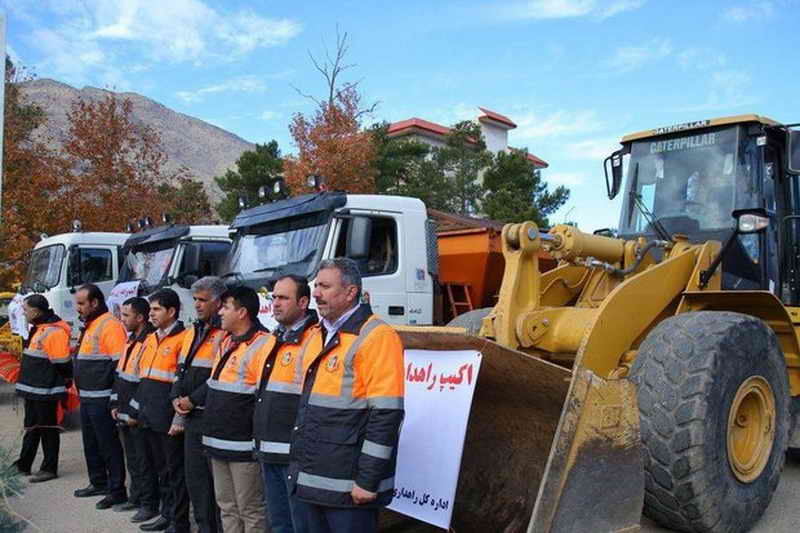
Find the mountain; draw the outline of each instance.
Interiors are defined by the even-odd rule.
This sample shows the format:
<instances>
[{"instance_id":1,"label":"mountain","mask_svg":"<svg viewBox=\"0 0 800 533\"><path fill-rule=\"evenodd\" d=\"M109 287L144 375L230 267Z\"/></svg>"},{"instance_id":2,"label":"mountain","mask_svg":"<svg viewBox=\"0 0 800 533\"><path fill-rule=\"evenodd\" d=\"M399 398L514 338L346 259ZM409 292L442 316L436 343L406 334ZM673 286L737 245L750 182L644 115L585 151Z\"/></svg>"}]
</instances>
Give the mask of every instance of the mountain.
<instances>
[{"instance_id":1,"label":"mountain","mask_svg":"<svg viewBox=\"0 0 800 533\"><path fill-rule=\"evenodd\" d=\"M151 99L133 92L115 92L86 86L80 90L52 79L36 79L22 84L22 93L28 102L41 106L48 116L48 120L36 133L58 147L66 137L68 130L68 122L66 116L72 102L77 98L100 99L109 94L115 94L122 98L129 98L133 105L133 118L135 122L151 126L160 134L164 150L168 157L168 169L173 170L185 165L193 176L204 184L213 205L222 197L221 192L214 182L213 177L223 174L229 168L235 169L235 162L244 151L254 149L254 145L232 133L196 118L174 111Z\"/></svg>"}]
</instances>

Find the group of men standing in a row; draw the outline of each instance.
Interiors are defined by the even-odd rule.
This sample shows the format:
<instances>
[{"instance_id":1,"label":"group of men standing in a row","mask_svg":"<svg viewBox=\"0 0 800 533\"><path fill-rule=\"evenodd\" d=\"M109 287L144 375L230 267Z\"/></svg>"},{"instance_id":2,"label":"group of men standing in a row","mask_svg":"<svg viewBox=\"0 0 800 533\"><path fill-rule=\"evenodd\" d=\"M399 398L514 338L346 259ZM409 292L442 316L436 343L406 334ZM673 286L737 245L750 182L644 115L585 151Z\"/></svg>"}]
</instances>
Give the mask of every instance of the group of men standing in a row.
<instances>
[{"instance_id":1,"label":"group of men standing in a row","mask_svg":"<svg viewBox=\"0 0 800 533\"><path fill-rule=\"evenodd\" d=\"M83 440L90 485L74 492L77 497L103 495L96 508L136 511L130 521L141 522L140 530L189 532L189 502L200 532L270 531L279 532L375 532L379 508L391 502L399 431L403 416L403 348L396 332L373 314L368 304L360 304L361 277L354 261L339 258L322 262L313 293L319 314L309 308L311 293L306 278L289 275L278 279L272 291L274 316L280 326L270 334L258 322L260 303L257 292L245 287L227 288L220 278L204 277L191 286L198 320L187 329L178 319L181 301L174 291L164 288L145 298L130 298L121 305L121 321L108 312L101 290L88 284L75 292L75 305L84 324L75 357L70 361L68 326L56 317L40 294L26 298L23 308L34 329L24 353L18 393L26 398L26 437L17 467L29 474L40 438L46 458L32 482L56 478L58 446L54 404L65 392L73 373L81 402ZM125 493L126 463L130 479L130 494Z\"/></svg>"}]
</instances>

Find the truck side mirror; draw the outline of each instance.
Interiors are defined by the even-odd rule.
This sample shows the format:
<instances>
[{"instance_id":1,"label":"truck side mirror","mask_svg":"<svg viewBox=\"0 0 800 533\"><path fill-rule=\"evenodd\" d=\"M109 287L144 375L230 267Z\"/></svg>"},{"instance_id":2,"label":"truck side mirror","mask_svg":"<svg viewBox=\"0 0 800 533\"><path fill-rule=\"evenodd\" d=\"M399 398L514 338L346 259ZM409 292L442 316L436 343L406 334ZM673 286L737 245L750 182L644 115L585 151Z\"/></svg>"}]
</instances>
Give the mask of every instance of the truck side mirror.
<instances>
[{"instance_id":1,"label":"truck side mirror","mask_svg":"<svg viewBox=\"0 0 800 533\"><path fill-rule=\"evenodd\" d=\"M184 276L187 274L200 274L200 265L201 245L194 243L186 243L183 256L181 273L180 271L178 276Z\"/></svg>"},{"instance_id":2,"label":"truck side mirror","mask_svg":"<svg viewBox=\"0 0 800 533\"><path fill-rule=\"evenodd\" d=\"M623 159L623 150L621 149L616 151L604 160L604 170L606 182L608 198L611 199L615 198L619 191L622 183ZM609 165L610 169L611 179L609 179Z\"/></svg>"},{"instance_id":3,"label":"truck side mirror","mask_svg":"<svg viewBox=\"0 0 800 533\"><path fill-rule=\"evenodd\" d=\"M364 216L355 216L350 219L348 227L347 239L346 256L354 260L365 259L369 257L371 235L372 229L372 218Z\"/></svg>"},{"instance_id":4,"label":"truck side mirror","mask_svg":"<svg viewBox=\"0 0 800 533\"><path fill-rule=\"evenodd\" d=\"M81 274L82 266L80 260L80 248L76 245L71 245L68 250L67 284L70 288L74 288L82 283L82 272Z\"/></svg>"},{"instance_id":5,"label":"truck side mirror","mask_svg":"<svg viewBox=\"0 0 800 533\"><path fill-rule=\"evenodd\" d=\"M790 173L796 174L800 174L800 130L795 130L789 129L787 135L787 168Z\"/></svg>"}]
</instances>

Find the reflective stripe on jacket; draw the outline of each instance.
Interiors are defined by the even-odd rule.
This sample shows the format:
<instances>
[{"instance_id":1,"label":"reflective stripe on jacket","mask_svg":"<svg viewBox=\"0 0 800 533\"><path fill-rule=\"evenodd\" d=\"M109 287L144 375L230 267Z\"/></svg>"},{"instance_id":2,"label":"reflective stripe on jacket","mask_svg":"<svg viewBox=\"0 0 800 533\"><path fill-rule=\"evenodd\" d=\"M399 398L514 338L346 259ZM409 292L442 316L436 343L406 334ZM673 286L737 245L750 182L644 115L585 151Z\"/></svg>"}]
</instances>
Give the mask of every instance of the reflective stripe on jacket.
<instances>
[{"instance_id":1,"label":"reflective stripe on jacket","mask_svg":"<svg viewBox=\"0 0 800 533\"><path fill-rule=\"evenodd\" d=\"M176 381L169 396L174 399L184 396L191 396L197 389L203 387L210 377L215 357L226 335L224 330L207 325L201 329L201 339L195 339L200 324L196 324L186 330L181 350ZM192 413L202 412L205 407L194 402L195 406Z\"/></svg>"},{"instance_id":2,"label":"reflective stripe on jacket","mask_svg":"<svg viewBox=\"0 0 800 533\"><path fill-rule=\"evenodd\" d=\"M292 430L297 413L303 378L302 348L310 338L317 320L316 311L309 311L305 321L301 327L293 331L276 331L275 335L270 335L270 340L253 360L254 370L260 377L256 394L256 401L253 421L254 447L255 456L260 462L288 464Z\"/></svg>"},{"instance_id":3,"label":"reflective stripe on jacket","mask_svg":"<svg viewBox=\"0 0 800 533\"><path fill-rule=\"evenodd\" d=\"M163 338L159 340L156 332L149 334L145 340L144 347L139 363L139 373L140 381L134 398L128 402L130 415L156 432L167 433L172 425L175 414L169 394L175 378L179 355L185 333L182 322L178 322L172 330Z\"/></svg>"},{"instance_id":4,"label":"reflective stripe on jacket","mask_svg":"<svg viewBox=\"0 0 800 533\"><path fill-rule=\"evenodd\" d=\"M69 326L65 321L58 319L53 322L38 324L31 336L27 347L23 350L19 377L15 387L18 395L29 399L52 400L63 398L66 394L65 378L71 377L71 362L69 342Z\"/></svg>"},{"instance_id":5,"label":"reflective stripe on jacket","mask_svg":"<svg viewBox=\"0 0 800 533\"><path fill-rule=\"evenodd\" d=\"M140 381L139 368L141 357L145 347L144 342L147 336L154 330L150 326L143 330L142 335L136 338L130 336L122 356L118 362L110 407L118 409L118 416L124 420L129 418L131 408L129 404L130 399L134 397Z\"/></svg>"},{"instance_id":6,"label":"reflective stripe on jacket","mask_svg":"<svg viewBox=\"0 0 800 533\"><path fill-rule=\"evenodd\" d=\"M81 401L98 402L107 402L111 396L115 375L115 367L125 347L127 335L123 326L110 312L105 312L89 322L85 328L74 364L75 368L75 379Z\"/></svg>"},{"instance_id":7,"label":"reflective stripe on jacket","mask_svg":"<svg viewBox=\"0 0 800 533\"><path fill-rule=\"evenodd\" d=\"M375 502L357 507L375 507L387 505L392 499L399 430L404 414L403 346L395 330L375 316L368 305L362 305L326 344L324 327L317 327L304 350L305 379L291 449L290 477L296 488L296 495L302 500L323 505L342 507L356 507L350 495L354 485L379 494Z\"/></svg>"},{"instance_id":8,"label":"reflective stripe on jacket","mask_svg":"<svg viewBox=\"0 0 800 533\"><path fill-rule=\"evenodd\" d=\"M205 400L205 413L203 417L203 433L202 442L208 454L212 457L224 460L241 461L253 461L253 436L252 425L255 395L259 374L250 363L258 351L263 348L271 336L254 328L245 341L238 343L229 334L222 343L220 355L216 359L211 376L207 383L208 388Z\"/></svg>"}]
</instances>

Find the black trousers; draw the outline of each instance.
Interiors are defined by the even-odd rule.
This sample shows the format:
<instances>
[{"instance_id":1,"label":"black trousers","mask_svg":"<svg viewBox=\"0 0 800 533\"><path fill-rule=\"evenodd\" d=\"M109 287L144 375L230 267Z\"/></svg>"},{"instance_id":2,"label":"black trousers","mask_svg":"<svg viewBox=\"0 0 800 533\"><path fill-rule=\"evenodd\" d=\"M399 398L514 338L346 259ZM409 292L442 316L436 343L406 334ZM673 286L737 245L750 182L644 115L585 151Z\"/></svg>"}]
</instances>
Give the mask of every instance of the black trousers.
<instances>
[{"instance_id":1,"label":"black trousers","mask_svg":"<svg viewBox=\"0 0 800 533\"><path fill-rule=\"evenodd\" d=\"M202 412L195 412L186 421L184 444L184 452L186 484L190 500L194 510L194 517L200 533L215 533L222 531L220 520L219 508L216 503L212 473L208 457L205 455L201 440L202 436Z\"/></svg>"},{"instance_id":2,"label":"black trousers","mask_svg":"<svg viewBox=\"0 0 800 533\"><path fill-rule=\"evenodd\" d=\"M108 402L82 401L80 408L84 452L90 481L95 487L108 489L109 495L115 498L122 498L126 497L125 482L125 476L124 453L118 436L116 422L111 416Z\"/></svg>"},{"instance_id":3,"label":"black trousers","mask_svg":"<svg viewBox=\"0 0 800 533\"><path fill-rule=\"evenodd\" d=\"M357 508L338 508L328 507L312 504L302 506L308 521L308 533L376 533L377 529L379 509L374 508L363 509Z\"/></svg>"},{"instance_id":4,"label":"black trousers","mask_svg":"<svg viewBox=\"0 0 800 533\"><path fill-rule=\"evenodd\" d=\"M131 427L121 423L119 427L120 436L124 447L127 470L130 477L129 501L140 506L158 510L160 501L158 485L158 476L149 453L143 430L137 427Z\"/></svg>"},{"instance_id":5,"label":"black trousers","mask_svg":"<svg viewBox=\"0 0 800 533\"><path fill-rule=\"evenodd\" d=\"M24 398L24 421L25 433L18 463L19 468L25 471L31 471L40 442L41 442L44 457L39 470L57 474L60 443L60 430L57 426L57 400L37 400Z\"/></svg>"},{"instance_id":6,"label":"black trousers","mask_svg":"<svg viewBox=\"0 0 800 533\"><path fill-rule=\"evenodd\" d=\"M184 437L171 437L165 433L157 432L149 428L142 429L153 461L153 466L158 475L161 498L161 515L172 523L177 533L189 533L190 529L189 514L189 498L186 486L184 466Z\"/></svg>"}]
</instances>

